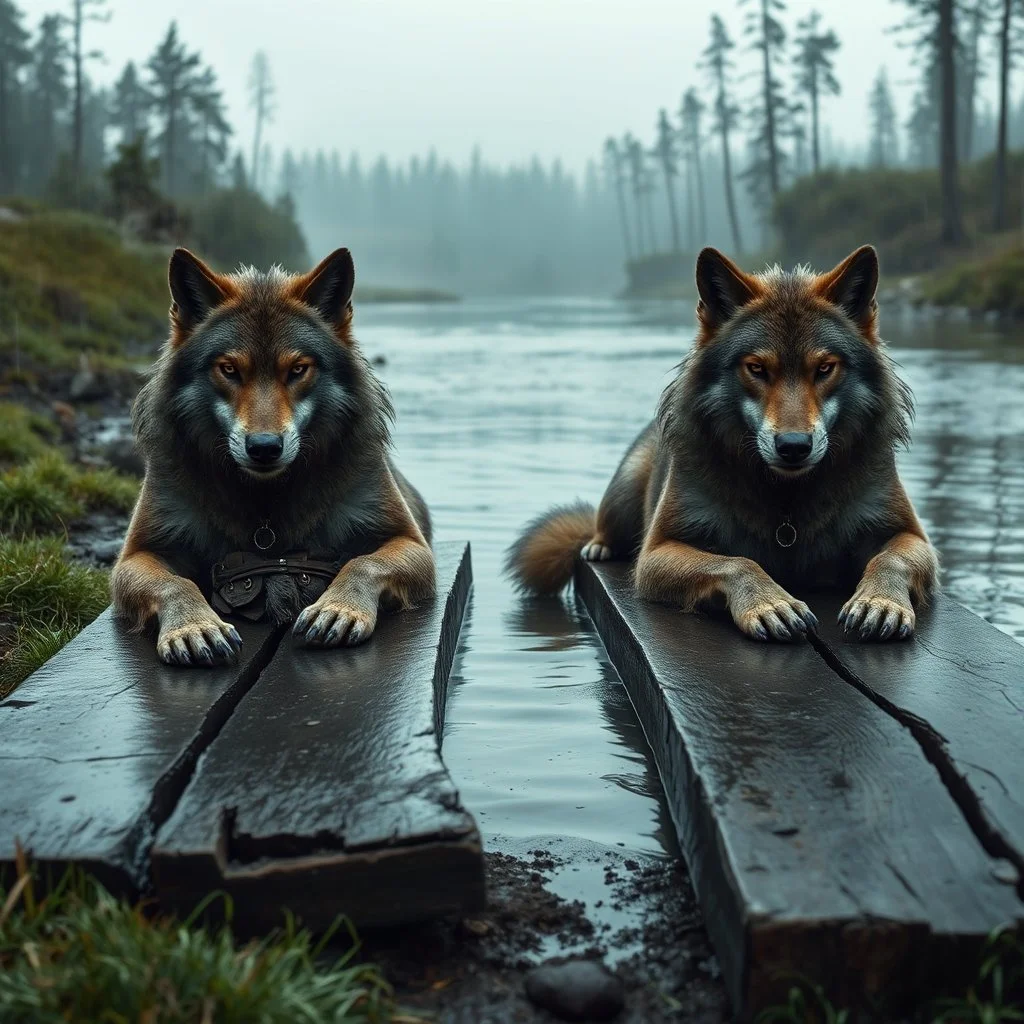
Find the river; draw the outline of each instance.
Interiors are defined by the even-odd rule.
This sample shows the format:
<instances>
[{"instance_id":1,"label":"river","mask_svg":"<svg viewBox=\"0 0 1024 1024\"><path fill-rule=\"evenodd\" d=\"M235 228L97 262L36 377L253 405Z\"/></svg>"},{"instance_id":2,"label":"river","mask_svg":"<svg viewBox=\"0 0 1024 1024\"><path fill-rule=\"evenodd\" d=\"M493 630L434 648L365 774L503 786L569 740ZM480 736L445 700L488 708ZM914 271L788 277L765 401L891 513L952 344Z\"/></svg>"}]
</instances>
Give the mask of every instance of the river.
<instances>
[{"instance_id":1,"label":"river","mask_svg":"<svg viewBox=\"0 0 1024 1024\"><path fill-rule=\"evenodd\" d=\"M455 668L444 739L444 757L491 849L522 850L538 838L653 856L673 855L675 846L653 763L632 708L587 618L574 601L524 602L499 573L503 552L525 521L552 504L580 497L597 502L626 445L651 416L657 399L694 335L693 311L683 304L579 300L492 301L433 306L362 306L357 311L356 332L367 355L387 360L380 370L396 401L398 464L430 502L438 538L472 541L475 589ZM1024 338L970 324L883 315L883 332L918 402L914 446L899 457L904 480L942 558L946 592L1024 643ZM564 878L563 894L586 893L586 879Z\"/></svg>"}]
</instances>

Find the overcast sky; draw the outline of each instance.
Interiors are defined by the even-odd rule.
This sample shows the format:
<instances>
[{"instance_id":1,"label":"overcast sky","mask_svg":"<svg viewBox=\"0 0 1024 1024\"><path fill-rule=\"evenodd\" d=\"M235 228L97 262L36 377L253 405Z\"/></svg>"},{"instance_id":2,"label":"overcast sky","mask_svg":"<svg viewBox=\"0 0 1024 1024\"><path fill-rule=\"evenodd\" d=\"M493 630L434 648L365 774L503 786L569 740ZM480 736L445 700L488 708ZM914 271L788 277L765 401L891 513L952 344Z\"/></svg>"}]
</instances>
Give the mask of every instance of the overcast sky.
<instances>
[{"instance_id":1,"label":"overcast sky","mask_svg":"<svg viewBox=\"0 0 1024 1024\"><path fill-rule=\"evenodd\" d=\"M258 48L268 52L277 88L277 115L267 137L278 155L283 148L358 150L365 160L381 153L400 160L435 147L439 154L463 165L478 143L486 160L502 163L522 161L536 153L547 162L559 156L570 168L579 170L609 134L629 131L651 138L659 106L677 111L683 91L691 84L708 87L694 65L707 41L710 10L719 9L735 39L741 39L743 15L735 0L719 4L681 0L284 0L272 4L249 0L108 0L111 22L89 27L88 46L104 49L108 62L93 67L94 78L110 82L129 58L143 64L174 17L184 40L216 69L225 92L238 145L248 154L253 126L246 93L249 62ZM859 144L867 136L867 94L878 67L888 65L896 93L900 123L905 122L915 72L892 31L905 15L897 0L789 0L786 22L790 30L811 9L819 9L844 44L835 61L843 95L826 103L834 134ZM43 13L68 7L68 0L18 0L33 28ZM756 66L754 54L741 50L737 94L748 98L757 83L744 75Z\"/></svg>"}]
</instances>

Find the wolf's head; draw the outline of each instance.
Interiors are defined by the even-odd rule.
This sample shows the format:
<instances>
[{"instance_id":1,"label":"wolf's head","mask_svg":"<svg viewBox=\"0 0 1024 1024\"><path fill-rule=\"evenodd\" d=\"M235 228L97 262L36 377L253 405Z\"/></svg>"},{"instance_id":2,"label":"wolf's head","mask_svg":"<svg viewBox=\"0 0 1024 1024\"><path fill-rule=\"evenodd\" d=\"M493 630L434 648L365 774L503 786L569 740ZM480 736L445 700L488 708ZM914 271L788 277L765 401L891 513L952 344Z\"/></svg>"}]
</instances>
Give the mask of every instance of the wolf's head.
<instances>
[{"instance_id":1,"label":"wolf's head","mask_svg":"<svg viewBox=\"0 0 1024 1024\"><path fill-rule=\"evenodd\" d=\"M827 274L815 274L801 267L788 274L777 268L755 275L747 274L715 249L705 249L698 258L697 269L699 335L688 365L692 411L704 430L727 449L755 456L779 479L798 478L812 472L830 452L851 454L859 444L888 445L905 440L910 395L893 375L876 334L878 261L874 248L864 245ZM872 427L884 425L882 433Z\"/></svg>"},{"instance_id":2,"label":"wolf's head","mask_svg":"<svg viewBox=\"0 0 1024 1024\"><path fill-rule=\"evenodd\" d=\"M264 273L250 268L228 276L216 273L188 250L176 249L169 264L172 332L163 360L172 380L166 413L196 452L229 457L250 480L271 480L283 475L301 454L328 462L345 443L346 431L363 410L368 390L376 392L376 406L387 409L385 397L356 349L350 331L354 265L348 249L338 249L306 275L291 276L276 268Z\"/></svg>"}]
</instances>

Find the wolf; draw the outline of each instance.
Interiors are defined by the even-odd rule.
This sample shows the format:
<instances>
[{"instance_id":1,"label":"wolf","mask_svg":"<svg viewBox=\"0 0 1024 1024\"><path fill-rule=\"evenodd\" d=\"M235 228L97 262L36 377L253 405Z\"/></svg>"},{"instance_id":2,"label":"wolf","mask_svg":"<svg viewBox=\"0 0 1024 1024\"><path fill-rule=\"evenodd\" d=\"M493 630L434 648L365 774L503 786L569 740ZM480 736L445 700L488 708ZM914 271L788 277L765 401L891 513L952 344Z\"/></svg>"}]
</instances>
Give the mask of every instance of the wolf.
<instances>
[{"instance_id":1,"label":"wolf","mask_svg":"<svg viewBox=\"0 0 1024 1024\"><path fill-rule=\"evenodd\" d=\"M575 560L634 559L635 590L643 598L692 610L706 607L726 609L743 634L758 641L791 641L816 628L817 619L795 592L824 587L853 590L840 613L841 626L867 640L905 639L915 631L916 611L937 587L938 559L898 476L894 451L907 443L913 411L911 392L898 377L878 333L878 254L864 245L827 273L817 274L804 267L749 275L716 249L703 249L696 264L698 330L694 345L663 394L656 416L627 450L596 512L587 504L558 507L531 523L509 552L506 569L525 592L554 594L570 581Z\"/></svg>"},{"instance_id":2,"label":"wolf","mask_svg":"<svg viewBox=\"0 0 1024 1024\"><path fill-rule=\"evenodd\" d=\"M138 627L157 621L156 655L165 663L184 666L211 665L233 659L242 643L237 629L220 615L231 613L294 625L294 634L307 645L322 647L358 644L373 634L380 607L406 608L434 593L430 516L422 498L389 459L392 408L386 391L361 354L352 333L354 264L348 249L337 249L306 275L289 275L279 268L219 274L186 249L176 249L169 262L170 336L133 407L133 427L146 472L122 551L111 576L115 612Z\"/></svg>"}]
</instances>

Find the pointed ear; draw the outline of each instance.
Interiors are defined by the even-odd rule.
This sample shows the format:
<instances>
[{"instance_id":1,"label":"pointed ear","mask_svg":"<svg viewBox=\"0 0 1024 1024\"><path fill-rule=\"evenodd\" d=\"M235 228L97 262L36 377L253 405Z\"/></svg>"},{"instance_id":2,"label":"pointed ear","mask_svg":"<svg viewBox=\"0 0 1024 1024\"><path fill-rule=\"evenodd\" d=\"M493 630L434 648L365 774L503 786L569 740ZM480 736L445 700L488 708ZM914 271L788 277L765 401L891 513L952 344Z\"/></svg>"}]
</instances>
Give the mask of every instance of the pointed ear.
<instances>
[{"instance_id":1,"label":"pointed ear","mask_svg":"<svg viewBox=\"0 0 1024 1024\"><path fill-rule=\"evenodd\" d=\"M184 342L192 331L218 306L228 299L231 293L227 280L216 273L192 253L183 248L176 248L170 260L168 275L172 304L170 312L174 333L174 345Z\"/></svg>"},{"instance_id":2,"label":"pointed ear","mask_svg":"<svg viewBox=\"0 0 1024 1024\"><path fill-rule=\"evenodd\" d=\"M347 248L339 248L324 259L311 271L296 280L293 289L293 297L314 308L330 326L338 330L346 326L351 315L351 298L354 286L355 271L352 256Z\"/></svg>"},{"instance_id":3,"label":"pointed ear","mask_svg":"<svg viewBox=\"0 0 1024 1024\"><path fill-rule=\"evenodd\" d=\"M742 307L761 294L762 288L759 281L751 275L746 274L735 264L715 248L704 248L699 255L696 266L696 283L700 299L696 313L707 334L713 333L727 321Z\"/></svg>"},{"instance_id":4,"label":"pointed ear","mask_svg":"<svg viewBox=\"0 0 1024 1024\"><path fill-rule=\"evenodd\" d=\"M871 245L865 245L855 251L832 270L818 279L816 290L825 300L837 306L864 331L872 335L877 309L875 297L879 276L879 264L876 250Z\"/></svg>"}]
</instances>

